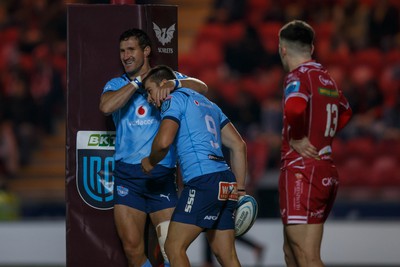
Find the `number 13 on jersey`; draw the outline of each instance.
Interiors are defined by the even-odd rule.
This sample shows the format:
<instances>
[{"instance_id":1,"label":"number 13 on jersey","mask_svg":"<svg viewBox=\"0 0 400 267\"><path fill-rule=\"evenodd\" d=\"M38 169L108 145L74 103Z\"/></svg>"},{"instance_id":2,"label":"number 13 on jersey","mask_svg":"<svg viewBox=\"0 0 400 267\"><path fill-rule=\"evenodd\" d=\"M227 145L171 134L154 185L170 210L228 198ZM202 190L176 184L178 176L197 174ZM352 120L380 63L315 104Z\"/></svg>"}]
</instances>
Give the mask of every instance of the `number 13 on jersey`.
<instances>
[{"instance_id":1,"label":"number 13 on jersey","mask_svg":"<svg viewBox=\"0 0 400 267\"><path fill-rule=\"evenodd\" d=\"M335 104L327 104L326 107L327 116L326 121L326 127L324 136L327 137L334 137L335 134L337 129L339 112L338 110L338 106Z\"/></svg>"}]
</instances>

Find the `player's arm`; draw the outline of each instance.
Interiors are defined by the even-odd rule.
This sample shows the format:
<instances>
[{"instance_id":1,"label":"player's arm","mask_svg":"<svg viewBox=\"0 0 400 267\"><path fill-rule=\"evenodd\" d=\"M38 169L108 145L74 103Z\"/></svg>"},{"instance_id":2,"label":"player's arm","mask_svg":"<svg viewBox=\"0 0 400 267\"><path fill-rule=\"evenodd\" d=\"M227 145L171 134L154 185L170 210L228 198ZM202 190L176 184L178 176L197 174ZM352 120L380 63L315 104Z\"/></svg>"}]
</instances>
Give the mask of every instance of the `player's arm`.
<instances>
[{"instance_id":1,"label":"player's arm","mask_svg":"<svg viewBox=\"0 0 400 267\"><path fill-rule=\"evenodd\" d=\"M142 160L142 168L145 173L149 173L167 154L171 145L173 142L179 128L179 124L175 121L171 119L163 119L159 128L158 132L153 141L150 155Z\"/></svg>"},{"instance_id":2,"label":"player's arm","mask_svg":"<svg viewBox=\"0 0 400 267\"><path fill-rule=\"evenodd\" d=\"M352 116L353 113L351 108L347 100L342 93L340 96L339 115L339 117L337 131L339 131L345 127L350 120Z\"/></svg>"},{"instance_id":3,"label":"player's arm","mask_svg":"<svg viewBox=\"0 0 400 267\"><path fill-rule=\"evenodd\" d=\"M136 78L131 82L117 90L113 91L107 91L101 95L99 107L100 111L106 115L109 115L124 106L141 85L140 78Z\"/></svg>"},{"instance_id":4,"label":"player's arm","mask_svg":"<svg viewBox=\"0 0 400 267\"><path fill-rule=\"evenodd\" d=\"M305 123L305 116L307 105L307 101L300 97L292 97L288 98L285 104L285 115L289 125L290 125L290 131L291 139L289 142L292 148L299 153L302 157L317 157L318 155L317 149L310 143L308 137L304 134L306 126Z\"/></svg>"},{"instance_id":5,"label":"player's arm","mask_svg":"<svg viewBox=\"0 0 400 267\"><path fill-rule=\"evenodd\" d=\"M205 95L208 91L208 86L202 81L198 79L190 77L182 79L178 80L180 81L182 86L180 87L184 87L189 88L201 94Z\"/></svg>"},{"instance_id":6,"label":"player's arm","mask_svg":"<svg viewBox=\"0 0 400 267\"><path fill-rule=\"evenodd\" d=\"M186 77L177 79L169 80L164 83L163 82L160 86L160 90L156 93L158 93L158 97L155 101L155 105L160 108L161 103L172 91L182 87L185 87L193 90L201 94L205 95L208 91L208 87L205 83L198 79L190 77Z\"/></svg>"},{"instance_id":7,"label":"player's arm","mask_svg":"<svg viewBox=\"0 0 400 267\"><path fill-rule=\"evenodd\" d=\"M247 148L246 144L232 123L228 122L222 129L221 132L221 136L222 144L228 148L230 152L231 168L236 178L238 191L239 195L246 195L245 189L245 179L247 172Z\"/></svg>"}]
</instances>

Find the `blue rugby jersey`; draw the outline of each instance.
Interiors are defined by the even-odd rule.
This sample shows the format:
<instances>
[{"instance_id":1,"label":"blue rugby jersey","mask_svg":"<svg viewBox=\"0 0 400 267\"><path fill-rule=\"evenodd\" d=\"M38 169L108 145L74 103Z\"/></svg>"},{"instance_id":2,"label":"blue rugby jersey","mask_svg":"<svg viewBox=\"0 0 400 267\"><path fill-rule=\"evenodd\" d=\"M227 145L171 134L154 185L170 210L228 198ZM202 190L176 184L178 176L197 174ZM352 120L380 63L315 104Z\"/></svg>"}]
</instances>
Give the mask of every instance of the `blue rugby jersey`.
<instances>
[{"instance_id":1,"label":"blue rugby jersey","mask_svg":"<svg viewBox=\"0 0 400 267\"><path fill-rule=\"evenodd\" d=\"M194 91L187 88L180 88L172 93L163 103L161 109L161 115L162 119L171 119L177 122L180 126L175 140L175 144L182 173L184 183L187 183L192 178L211 173L228 170L229 167L223 157L221 138L221 129L230 121L217 105L212 102L202 95Z\"/></svg>"},{"instance_id":2,"label":"blue rugby jersey","mask_svg":"<svg viewBox=\"0 0 400 267\"><path fill-rule=\"evenodd\" d=\"M141 164L141 160L150 154L153 140L158 130L160 122L160 114L156 107L147 102L147 94L142 90L137 90L129 100L124 107L115 111L112 115L116 130L116 138L114 160L120 160L126 163L133 164ZM125 73L121 76L110 80L103 89L103 93L110 91L116 91L131 81ZM168 168L173 168L176 164L176 155L172 146L167 155L159 164ZM178 79L183 79L188 77L178 72L174 72Z\"/></svg>"}]
</instances>

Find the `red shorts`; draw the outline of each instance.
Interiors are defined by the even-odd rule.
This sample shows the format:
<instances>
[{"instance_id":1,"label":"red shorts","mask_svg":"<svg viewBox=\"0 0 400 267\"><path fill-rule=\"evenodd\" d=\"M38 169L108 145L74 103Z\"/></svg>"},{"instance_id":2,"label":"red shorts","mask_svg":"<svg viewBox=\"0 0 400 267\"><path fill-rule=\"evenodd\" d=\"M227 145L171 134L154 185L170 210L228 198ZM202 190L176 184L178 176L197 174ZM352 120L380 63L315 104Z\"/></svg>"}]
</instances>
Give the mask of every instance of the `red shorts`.
<instances>
[{"instance_id":1,"label":"red shorts","mask_svg":"<svg viewBox=\"0 0 400 267\"><path fill-rule=\"evenodd\" d=\"M334 164L329 161L320 161L316 164L312 165L298 165L283 167L280 175L279 186L280 211L283 224L316 224L325 222L330 212L336 197L339 181L338 173Z\"/></svg>"}]
</instances>

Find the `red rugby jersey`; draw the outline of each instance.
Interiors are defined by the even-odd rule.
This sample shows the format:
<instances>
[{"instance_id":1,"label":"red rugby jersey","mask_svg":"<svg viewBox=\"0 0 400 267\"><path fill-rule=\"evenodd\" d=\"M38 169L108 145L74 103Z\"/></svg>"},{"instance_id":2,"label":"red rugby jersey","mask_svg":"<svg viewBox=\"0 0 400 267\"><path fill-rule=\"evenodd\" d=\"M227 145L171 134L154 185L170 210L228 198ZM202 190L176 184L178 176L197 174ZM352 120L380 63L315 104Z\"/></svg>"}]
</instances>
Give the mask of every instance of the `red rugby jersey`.
<instances>
[{"instance_id":1,"label":"red rugby jersey","mask_svg":"<svg viewBox=\"0 0 400 267\"><path fill-rule=\"evenodd\" d=\"M316 147L320 154L330 155L332 142L336 133L347 124L351 116L352 112L347 99L337 87L335 82L324 67L320 64L313 61L308 61L299 66L295 69L287 74L284 84L283 105L284 114L283 123L281 156L283 161L298 159L301 156L295 151L290 148L289 143L290 138L297 139L307 136L312 144Z\"/></svg>"}]
</instances>

